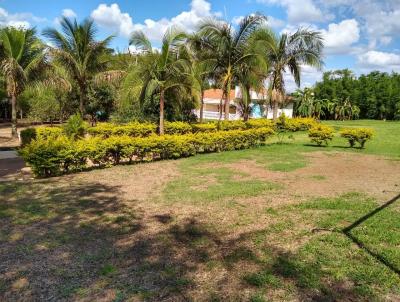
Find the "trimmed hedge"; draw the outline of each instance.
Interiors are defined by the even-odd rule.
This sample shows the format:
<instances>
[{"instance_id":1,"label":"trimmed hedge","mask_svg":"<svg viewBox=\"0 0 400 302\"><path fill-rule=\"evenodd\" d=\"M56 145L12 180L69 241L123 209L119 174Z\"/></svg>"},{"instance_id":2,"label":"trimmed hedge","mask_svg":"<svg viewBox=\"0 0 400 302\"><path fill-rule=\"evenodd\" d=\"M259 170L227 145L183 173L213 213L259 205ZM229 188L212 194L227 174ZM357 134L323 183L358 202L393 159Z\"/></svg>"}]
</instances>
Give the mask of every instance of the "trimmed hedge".
<instances>
[{"instance_id":1,"label":"trimmed hedge","mask_svg":"<svg viewBox=\"0 0 400 302\"><path fill-rule=\"evenodd\" d=\"M39 139L44 139L55 138L60 136L63 135L63 129L60 127L37 127L35 128L28 128L21 131L20 134L21 142L22 146L29 144L32 140Z\"/></svg>"},{"instance_id":2,"label":"trimmed hedge","mask_svg":"<svg viewBox=\"0 0 400 302\"><path fill-rule=\"evenodd\" d=\"M256 128L258 129L222 131L210 133L203 133L180 135L166 135L162 136L152 135L145 137L132 137L125 135L116 135L105 138L97 137L92 137L75 141L63 135L52 139L36 139L22 149L20 153L24 159L32 168L35 175L43 177L55 176L70 172L80 171L91 166L105 166L142 161L149 161L165 159L172 159L191 156L200 153L217 152L249 148L255 146L263 145L268 137L275 132L270 128Z\"/></svg>"},{"instance_id":3,"label":"trimmed hedge","mask_svg":"<svg viewBox=\"0 0 400 302\"><path fill-rule=\"evenodd\" d=\"M208 123L204 123L192 124L192 131L193 133L206 132L213 132L217 131L217 124L214 122L210 122Z\"/></svg>"},{"instance_id":4,"label":"trimmed hedge","mask_svg":"<svg viewBox=\"0 0 400 302\"><path fill-rule=\"evenodd\" d=\"M308 135L311 140L311 142L315 142L318 146L320 146L324 143L326 146L333 138L334 134L334 130L332 127L320 124L318 124L309 129L308 134Z\"/></svg>"},{"instance_id":5,"label":"trimmed hedge","mask_svg":"<svg viewBox=\"0 0 400 302\"><path fill-rule=\"evenodd\" d=\"M164 130L165 134L171 134L169 135L178 134L187 134L192 132L192 127L189 123L183 122L177 121L179 122L170 122L166 121L164 124Z\"/></svg>"},{"instance_id":6,"label":"trimmed hedge","mask_svg":"<svg viewBox=\"0 0 400 302\"><path fill-rule=\"evenodd\" d=\"M156 133L157 127L156 125L151 123L146 123L132 122L127 124L122 125L118 125L110 123L100 123L94 127L91 127L87 129L88 134L95 136L99 136L105 138L109 137L113 135L125 135L135 137L143 137L151 135Z\"/></svg>"},{"instance_id":7,"label":"trimmed hedge","mask_svg":"<svg viewBox=\"0 0 400 302\"><path fill-rule=\"evenodd\" d=\"M286 118L285 125L285 129L288 131L294 132L301 131L306 131L310 129L318 124L316 120L312 118Z\"/></svg>"},{"instance_id":8,"label":"trimmed hedge","mask_svg":"<svg viewBox=\"0 0 400 302\"><path fill-rule=\"evenodd\" d=\"M372 129L364 128L344 128L340 130L340 135L348 140L349 144L351 148L355 147L356 143L358 143L360 148L364 148L366 141L371 140L374 134L374 133Z\"/></svg>"},{"instance_id":9,"label":"trimmed hedge","mask_svg":"<svg viewBox=\"0 0 400 302\"><path fill-rule=\"evenodd\" d=\"M286 131L304 131L309 129L317 123L313 118L292 118L280 117L277 122L265 119L251 119L246 122L240 121L221 121L218 125L218 122L210 122L202 124L191 124L184 122L165 122L165 133L170 135L177 134L202 133L209 132L251 129L269 127ZM146 137L157 133L157 125L150 123L131 122L127 124L100 123L93 127L87 127L85 130L90 136L95 137L107 138L115 135L135 137ZM54 138L66 134L62 127L38 127L36 128L28 128L21 131L21 140L23 146L30 143L33 139L40 138L45 139L49 137Z\"/></svg>"}]
</instances>

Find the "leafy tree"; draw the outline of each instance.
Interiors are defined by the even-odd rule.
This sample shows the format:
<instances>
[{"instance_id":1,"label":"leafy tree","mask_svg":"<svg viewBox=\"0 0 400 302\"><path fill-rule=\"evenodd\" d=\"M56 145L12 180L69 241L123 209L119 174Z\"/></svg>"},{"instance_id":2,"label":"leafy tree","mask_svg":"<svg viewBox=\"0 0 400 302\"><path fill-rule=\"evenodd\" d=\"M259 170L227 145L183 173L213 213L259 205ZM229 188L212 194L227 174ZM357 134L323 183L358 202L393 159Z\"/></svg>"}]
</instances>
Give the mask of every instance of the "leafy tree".
<instances>
[{"instance_id":1,"label":"leafy tree","mask_svg":"<svg viewBox=\"0 0 400 302\"><path fill-rule=\"evenodd\" d=\"M28 117L35 121L48 122L52 123L60 118L60 104L57 99L57 93L56 89L43 84L36 84L38 85L28 87L21 95L21 100L25 100L25 102L29 104L29 112Z\"/></svg>"},{"instance_id":2,"label":"leafy tree","mask_svg":"<svg viewBox=\"0 0 400 302\"><path fill-rule=\"evenodd\" d=\"M266 20L265 16L257 14L246 16L240 23L237 30L229 23L214 19L208 20L201 25L198 33L201 37L201 45L204 53L213 66L213 74L215 83L223 90L224 108L224 118L229 120L230 92L233 86L237 83L239 75L245 69L245 65L249 66L256 61L253 58L259 54L249 51L249 41L253 33L262 28ZM222 117L222 109L220 117Z\"/></svg>"},{"instance_id":3,"label":"leafy tree","mask_svg":"<svg viewBox=\"0 0 400 302\"><path fill-rule=\"evenodd\" d=\"M26 29L10 27L0 28L0 68L5 80L7 94L11 101L11 108L12 136L17 138L17 106L18 98L28 83L40 77L40 71L44 68L45 56L44 48L42 43L36 36L36 31L33 29Z\"/></svg>"},{"instance_id":4,"label":"leafy tree","mask_svg":"<svg viewBox=\"0 0 400 302\"><path fill-rule=\"evenodd\" d=\"M285 87L284 72L289 71L294 78L296 84L300 87L301 66L306 65L319 68L323 65L322 58L323 40L320 32L304 29L300 29L292 34L285 33L279 36L277 36L269 30L259 33L264 36L265 44L265 53L269 67L269 78L273 111L273 118L277 119L278 104L284 101L285 93Z\"/></svg>"},{"instance_id":5,"label":"leafy tree","mask_svg":"<svg viewBox=\"0 0 400 302\"><path fill-rule=\"evenodd\" d=\"M186 40L187 34L174 28L169 28L164 35L162 42L161 50L159 51L153 48L150 41L143 32L137 31L133 33L130 40L130 44L135 46L143 53L140 59L140 63L132 72L132 84L137 87L140 86L140 99L142 102L147 98L151 97L156 93L159 97L159 131L160 135L164 135L164 116L165 98L166 92L172 89L179 93L185 93L186 89L190 88L193 82L191 76L191 67L189 57L182 54L183 44Z\"/></svg>"},{"instance_id":6,"label":"leafy tree","mask_svg":"<svg viewBox=\"0 0 400 302\"><path fill-rule=\"evenodd\" d=\"M112 51L108 46L113 37L109 36L103 40L99 41L95 39L96 29L92 20L86 20L79 24L77 23L76 19L73 21L67 18L63 17L60 22L62 29L61 33L57 29L47 28L43 33L55 46L50 48L50 52L54 60L54 63L62 67L66 72L70 79L79 90L79 110L83 116L87 100L90 83L99 72L106 71L110 58L108 56Z\"/></svg>"}]
</instances>

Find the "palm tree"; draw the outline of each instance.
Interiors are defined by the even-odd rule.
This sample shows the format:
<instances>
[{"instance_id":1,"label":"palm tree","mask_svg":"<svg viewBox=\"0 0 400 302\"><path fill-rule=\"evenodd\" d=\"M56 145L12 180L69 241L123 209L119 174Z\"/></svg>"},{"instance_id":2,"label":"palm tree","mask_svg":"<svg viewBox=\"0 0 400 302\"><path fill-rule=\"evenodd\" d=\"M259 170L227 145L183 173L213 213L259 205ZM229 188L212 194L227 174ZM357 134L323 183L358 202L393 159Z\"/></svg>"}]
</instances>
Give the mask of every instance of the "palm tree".
<instances>
[{"instance_id":1,"label":"palm tree","mask_svg":"<svg viewBox=\"0 0 400 302\"><path fill-rule=\"evenodd\" d=\"M130 45L134 45L137 49L143 53L140 62L133 71L136 75L136 78L140 80L135 83L141 85L140 94L140 100L153 95L158 94L160 99L159 104L160 113L159 114L159 134L164 135L164 117L165 95L166 91L174 89L178 92L185 93L183 90L192 88L191 67L189 57L183 46L184 42L186 41L187 35L183 32L171 27L165 32L162 42L161 50L159 51L153 48L150 41L143 32L139 31L133 32L130 41Z\"/></svg>"},{"instance_id":2,"label":"palm tree","mask_svg":"<svg viewBox=\"0 0 400 302\"><path fill-rule=\"evenodd\" d=\"M49 28L43 31L43 35L50 39L50 42L54 44L54 47L50 47L50 53L53 55L54 63L63 67L69 75L70 79L75 83L79 90L79 96L80 100L79 109L82 115L84 114L84 109L87 98L88 89L91 81L98 73L106 70L110 59L109 55L111 51L108 46L114 36L109 36L103 40L98 41L95 39L96 29L92 20L85 20L78 25L76 19L73 21L67 18L63 17L60 22L62 29L61 33L55 29Z\"/></svg>"},{"instance_id":3,"label":"palm tree","mask_svg":"<svg viewBox=\"0 0 400 302\"><path fill-rule=\"evenodd\" d=\"M248 51L248 46L249 40L253 33L263 26L266 20L265 16L257 14L245 17L240 23L236 31L231 24L214 19L206 20L200 27L198 33L201 37L201 44L206 57L213 62L213 71L215 83L223 90L224 108L224 118L229 120L230 91L233 85L237 80L245 64L252 60L257 54ZM222 107L220 113L220 118L222 118Z\"/></svg>"},{"instance_id":4,"label":"palm tree","mask_svg":"<svg viewBox=\"0 0 400 302\"><path fill-rule=\"evenodd\" d=\"M26 29L10 27L0 29L0 69L5 79L7 95L11 99L12 111L11 117L12 127L12 137L18 137L17 126L17 104L19 95L22 93L26 85L31 81L37 79L40 75L40 70L44 68L45 64L45 56L43 44L36 36L36 31L33 29Z\"/></svg>"},{"instance_id":5,"label":"palm tree","mask_svg":"<svg viewBox=\"0 0 400 302\"><path fill-rule=\"evenodd\" d=\"M284 72L289 71L294 78L296 84L300 87L301 65L306 65L319 68L323 65L322 58L323 40L320 32L304 29L300 29L292 34L284 33L278 37L269 30L260 31L260 38L264 35L265 44L266 58L270 65L270 73L269 78L270 84L271 98L273 106L273 116L274 120L277 118L278 104L284 100L285 94L285 87Z\"/></svg>"}]
</instances>

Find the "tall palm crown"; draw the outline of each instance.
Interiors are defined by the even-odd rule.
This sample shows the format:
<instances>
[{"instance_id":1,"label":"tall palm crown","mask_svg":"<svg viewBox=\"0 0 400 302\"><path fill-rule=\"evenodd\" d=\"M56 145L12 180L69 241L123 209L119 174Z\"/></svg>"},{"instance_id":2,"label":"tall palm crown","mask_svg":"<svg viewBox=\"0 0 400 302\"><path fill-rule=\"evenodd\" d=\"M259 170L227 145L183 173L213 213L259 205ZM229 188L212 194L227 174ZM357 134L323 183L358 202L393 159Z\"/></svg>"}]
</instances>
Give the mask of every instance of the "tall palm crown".
<instances>
[{"instance_id":1,"label":"tall palm crown","mask_svg":"<svg viewBox=\"0 0 400 302\"><path fill-rule=\"evenodd\" d=\"M7 95L11 98L12 110L12 135L13 137L17 136L17 122L16 115L17 99L29 81L39 77L40 73L38 72L45 66L45 54L43 51L44 47L40 40L36 36L36 31L33 29L26 29L10 27L0 29L0 69L5 79Z\"/></svg>"},{"instance_id":2,"label":"tall palm crown","mask_svg":"<svg viewBox=\"0 0 400 302\"><path fill-rule=\"evenodd\" d=\"M175 28L169 28L164 35L162 42L161 50L159 51L153 48L150 41L143 32L137 31L132 34L130 41L130 45L134 45L138 50L142 52L140 64L137 65L133 71L136 74L137 84L141 86L140 98L143 99L158 93L160 100L160 116L159 131L161 135L164 134L164 115L165 93L169 89L184 90L192 86L191 75L191 66L187 51L185 51L184 44L187 36L184 32L180 31Z\"/></svg>"},{"instance_id":3,"label":"tall palm crown","mask_svg":"<svg viewBox=\"0 0 400 302\"><path fill-rule=\"evenodd\" d=\"M285 93L285 87L284 74L287 70L293 75L296 85L300 86L301 69L301 65L306 65L321 68L323 63L322 59L323 41L321 34L318 32L305 29L300 29L292 34L285 33L278 37L270 31L263 32L266 42L266 56L267 60L270 64L270 86L274 111L274 120L277 116L277 107L279 102L283 101Z\"/></svg>"},{"instance_id":4,"label":"tall palm crown","mask_svg":"<svg viewBox=\"0 0 400 302\"><path fill-rule=\"evenodd\" d=\"M243 64L250 63L257 54L248 51L249 42L251 35L264 25L267 17L257 14L245 17L240 23L236 31L231 24L214 19L208 20L200 26L199 33L202 37L201 45L209 60L213 62L215 79L216 83L223 89L225 101L224 108L224 115L225 119L229 119L229 93L233 84L237 81L238 76L243 68Z\"/></svg>"},{"instance_id":5,"label":"tall palm crown","mask_svg":"<svg viewBox=\"0 0 400 302\"><path fill-rule=\"evenodd\" d=\"M43 33L55 45L49 49L54 59L55 64L58 64L64 68L69 75L70 79L76 84L79 89L80 101L80 110L83 115L84 107L87 96L88 87L90 82L96 74L106 70L109 60L109 55L112 49L108 48L113 36L109 36L103 40L97 41L95 38L97 31L92 20L85 20L79 25L76 20L73 21L64 17L60 22L62 29L61 33L57 29L48 28Z\"/></svg>"}]
</instances>

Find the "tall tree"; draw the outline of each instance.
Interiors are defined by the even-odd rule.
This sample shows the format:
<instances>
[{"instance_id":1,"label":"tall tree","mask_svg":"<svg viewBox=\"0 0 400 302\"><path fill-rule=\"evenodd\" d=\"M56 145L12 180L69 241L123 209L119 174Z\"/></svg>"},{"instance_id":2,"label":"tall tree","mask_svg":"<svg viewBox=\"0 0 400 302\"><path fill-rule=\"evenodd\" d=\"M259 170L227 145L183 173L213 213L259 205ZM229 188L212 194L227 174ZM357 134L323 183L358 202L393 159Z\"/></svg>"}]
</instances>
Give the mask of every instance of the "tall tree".
<instances>
[{"instance_id":1,"label":"tall tree","mask_svg":"<svg viewBox=\"0 0 400 302\"><path fill-rule=\"evenodd\" d=\"M161 50L154 49L149 40L143 32L137 31L132 34L129 45L133 45L142 52L139 64L132 71L136 76L131 78L137 78L135 85L141 85L140 94L142 100L155 94L159 95L159 134L164 135L164 118L165 96L166 92L173 89L177 91L189 89L192 87L191 66L188 55L183 46L187 36L184 32L172 27L165 32L162 42Z\"/></svg>"},{"instance_id":2,"label":"tall tree","mask_svg":"<svg viewBox=\"0 0 400 302\"><path fill-rule=\"evenodd\" d=\"M251 62L257 54L248 52L248 47L249 39L255 31L264 26L266 20L265 16L258 14L246 16L242 19L236 31L232 24L215 19L207 20L200 26L198 34L202 37L202 48L208 58L214 62L214 79L216 84L223 90L224 106L224 118L229 120L230 95L230 91L238 79L238 77L243 69L244 64ZM222 117L222 109L221 114Z\"/></svg>"},{"instance_id":3,"label":"tall tree","mask_svg":"<svg viewBox=\"0 0 400 302\"><path fill-rule=\"evenodd\" d=\"M285 83L284 74L288 71L293 77L297 86L300 86L301 78L301 66L306 65L318 68L321 68L323 63L322 59L323 41L321 34L318 32L305 29L298 29L294 34L287 33L277 36L272 32L268 30L260 32L260 36L264 36L265 44L264 44L267 61L269 62L269 72L270 92L273 108L273 118L276 119L278 111L278 104L284 101L285 95Z\"/></svg>"},{"instance_id":4,"label":"tall tree","mask_svg":"<svg viewBox=\"0 0 400 302\"><path fill-rule=\"evenodd\" d=\"M12 126L12 137L18 137L17 126L17 103L19 95L22 93L26 85L31 81L37 79L40 75L40 70L44 68L45 64L45 56L43 44L36 36L36 31L33 29L28 29L9 27L0 29L0 64L1 72L5 79L7 95L11 100L11 104L12 112L11 116Z\"/></svg>"},{"instance_id":5,"label":"tall tree","mask_svg":"<svg viewBox=\"0 0 400 302\"><path fill-rule=\"evenodd\" d=\"M49 49L56 64L61 65L67 72L72 80L79 90L79 109L82 115L84 114L90 82L98 73L106 70L110 59L111 50L108 46L113 37L109 36L103 40L99 41L95 39L96 29L92 20L85 20L78 25L76 19L73 21L67 18L63 17L60 23L62 28L61 32L52 28L45 29L43 33L55 46Z\"/></svg>"}]
</instances>

